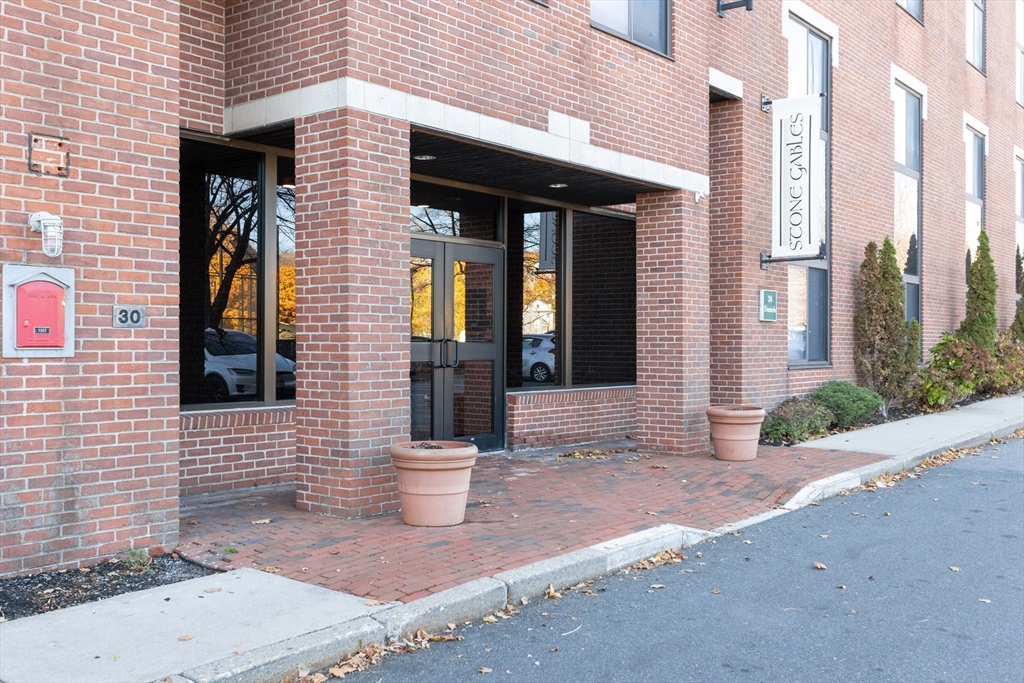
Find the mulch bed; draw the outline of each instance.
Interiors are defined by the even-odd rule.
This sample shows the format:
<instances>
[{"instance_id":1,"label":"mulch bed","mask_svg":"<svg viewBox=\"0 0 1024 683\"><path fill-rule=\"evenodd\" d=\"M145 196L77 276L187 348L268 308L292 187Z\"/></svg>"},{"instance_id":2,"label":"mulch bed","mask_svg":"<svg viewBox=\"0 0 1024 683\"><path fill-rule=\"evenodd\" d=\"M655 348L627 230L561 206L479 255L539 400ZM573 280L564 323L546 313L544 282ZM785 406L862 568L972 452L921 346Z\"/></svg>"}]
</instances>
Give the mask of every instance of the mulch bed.
<instances>
[{"instance_id":1,"label":"mulch bed","mask_svg":"<svg viewBox=\"0 0 1024 683\"><path fill-rule=\"evenodd\" d=\"M6 621L112 597L123 594L196 578L218 572L187 561L174 554L153 558L147 569L132 569L121 559L114 559L88 568L72 569L0 579L0 621Z\"/></svg>"}]
</instances>

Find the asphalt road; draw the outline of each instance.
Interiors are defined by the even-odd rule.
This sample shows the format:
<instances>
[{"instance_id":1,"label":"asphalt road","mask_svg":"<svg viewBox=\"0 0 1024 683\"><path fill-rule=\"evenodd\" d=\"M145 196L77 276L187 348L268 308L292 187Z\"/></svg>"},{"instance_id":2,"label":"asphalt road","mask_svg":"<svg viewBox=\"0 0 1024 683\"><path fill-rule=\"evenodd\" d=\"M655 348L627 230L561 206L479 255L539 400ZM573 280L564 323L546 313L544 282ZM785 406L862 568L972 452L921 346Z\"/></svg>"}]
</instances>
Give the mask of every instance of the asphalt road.
<instances>
[{"instance_id":1,"label":"asphalt road","mask_svg":"<svg viewBox=\"0 0 1024 683\"><path fill-rule=\"evenodd\" d=\"M496 624L475 623L459 629L463 642L435 644L428 650L388 657L382 664L345 678L355 681L662 681L1024 681L1024 442L1016 438L877 492L861 492L829 500L684 551L687 562L601 579L589 587L596 597L570 591L559 600L539 600L520 608L520 615Z\"/></svg>"}]
</instances>

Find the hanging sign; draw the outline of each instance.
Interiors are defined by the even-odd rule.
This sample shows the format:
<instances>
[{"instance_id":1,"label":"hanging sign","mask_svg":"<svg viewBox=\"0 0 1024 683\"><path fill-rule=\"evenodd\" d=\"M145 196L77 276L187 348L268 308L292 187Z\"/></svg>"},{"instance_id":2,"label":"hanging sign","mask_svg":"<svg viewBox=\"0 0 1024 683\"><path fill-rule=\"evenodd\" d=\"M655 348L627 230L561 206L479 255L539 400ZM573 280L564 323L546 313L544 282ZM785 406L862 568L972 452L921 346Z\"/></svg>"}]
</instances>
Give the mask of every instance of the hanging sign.
<instances>
[{"instance_id":1,"label":"hanging sign","mask_svg":"<svg viewBox=\"0 0 1024 683\"><path fill-rule=\"evenodd\" d=\"M772 257L815 256L819 253L821 238L821 200L825 177L823 142L820 135L822 108L820 95L813 95L773 101L773 186Z\"/></svg>"}]
</instances>

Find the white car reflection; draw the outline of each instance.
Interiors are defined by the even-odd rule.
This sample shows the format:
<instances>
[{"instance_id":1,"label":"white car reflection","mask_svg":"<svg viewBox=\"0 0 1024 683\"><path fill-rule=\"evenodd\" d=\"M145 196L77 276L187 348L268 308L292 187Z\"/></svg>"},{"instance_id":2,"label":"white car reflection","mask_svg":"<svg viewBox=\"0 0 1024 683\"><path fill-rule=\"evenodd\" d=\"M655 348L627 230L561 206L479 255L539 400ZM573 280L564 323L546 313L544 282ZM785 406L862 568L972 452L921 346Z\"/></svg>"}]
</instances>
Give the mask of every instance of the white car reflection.
<instances>
[{"instance_id":1,"label":"white car reflection","mask_svg":"<svg viewBox=\"0 0 1024 683\"><path fill-rule=\"evenodd\" d=\"M255 398L257 394L257 337L238 331L207 328L205 332L205 393L207 402L220 402ZM276 353L276 399L294 398L296 385L295 362Z\"/></svg>"},{"instance_id":2,"label":"white car reflection","mask_svg":"<svg viewBox=\"0 0 1024 683\"><path fill-rule=\"evenodd\" d=\"M553 380L555 375L555 353L556 349L555 336L551 334L523 335L522 364L522 377L537 382L548 382Z\"/></svg>"}]
</instances>

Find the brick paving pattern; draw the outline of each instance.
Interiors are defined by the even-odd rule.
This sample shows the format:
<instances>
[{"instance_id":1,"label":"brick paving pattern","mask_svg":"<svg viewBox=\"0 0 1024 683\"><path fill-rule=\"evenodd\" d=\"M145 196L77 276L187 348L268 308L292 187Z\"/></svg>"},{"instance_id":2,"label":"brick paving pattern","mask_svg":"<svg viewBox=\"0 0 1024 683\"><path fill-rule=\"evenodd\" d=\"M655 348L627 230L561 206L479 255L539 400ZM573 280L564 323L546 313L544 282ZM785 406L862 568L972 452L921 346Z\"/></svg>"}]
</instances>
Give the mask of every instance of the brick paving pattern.
<instances>
[{"instance_id":1,"label":"brick paving pattern","mask_svg":"<svg viewBox=\"0 0 1024 683\"><path fill-rule=\"evenodd\" d=\"M527 455L481 455L474 469L465 523L456 527L428 528L404 526L399 514L344 520L296 510L294 485L288 484L182 498L179 553L191 560L217 568L276 568L279 575L374 599L410 601L473 580L669 522L708 530L762 513L785 503L807 483L880 460L883 456L837 451L761 447L754 462L728 463L709 458L603 451L605 459Z\"/></svg>"}]
</instances>

